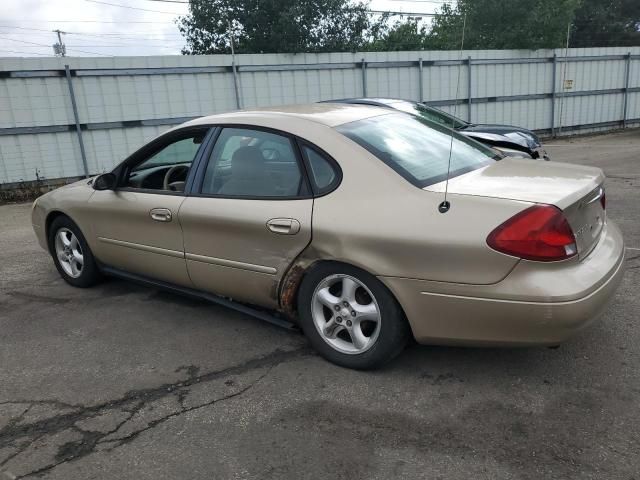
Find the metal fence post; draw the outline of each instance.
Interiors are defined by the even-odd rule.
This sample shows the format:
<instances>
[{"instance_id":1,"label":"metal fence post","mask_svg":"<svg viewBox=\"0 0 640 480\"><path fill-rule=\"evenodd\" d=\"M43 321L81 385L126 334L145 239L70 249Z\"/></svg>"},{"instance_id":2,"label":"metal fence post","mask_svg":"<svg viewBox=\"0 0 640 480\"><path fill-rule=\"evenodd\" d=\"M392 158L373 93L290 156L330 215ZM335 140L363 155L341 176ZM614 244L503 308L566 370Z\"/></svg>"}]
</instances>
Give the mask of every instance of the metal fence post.
<instances>
[{"instance_id":1,"label":"metal fence post","mask_svg":"<svg viewBox=\"0 0 640 480\"><path fill-rule=\"evenodd\" d=\"M419 101L422 102L424 101L423 90L423 62L422 58L419 58L418 62L419 72Z\"/></svg>"},{"instance_id":2,"label":"metal fence post","mask_svg":"<svg viewBox=\"0 0 640 480\"><path fill-rule=\"evenodd\" d=\"M471 123L472 121L472 116L471 112L472 108L472 71L471 73L472 67L472 60L470 55L467 60L468 68L468 122Z\"/></svg>"},{"instance_id":3,"label":"metal fence post","mask_svg":"<svg viewBox=\"0 0 640 480\"><path fill-rule=\"evenodd\" d=\"M557 56L554 52L553 58L552 75L552 87L551 98L552 102L551 109L551 136L555 138L555 117L556 95L556 84L557 62Z\"/></svg>"},{"instance_id":4,"label":"metal fence post","mask_svg":"<svg viewBox=\"0 0 640 480\"><path fill-rule=\"evenodd\" d=\"M366 63L364 58L363 57L361 61L362 79L362 85L363 97L367 97L367 88L366 67Z\"/></svg>"},{"instance_id":5,"label":"metal fence post","mask_svg":"<svg viewBox=\"0 0 640 480\"><path fill-rule=\"evenodd\" d=\"M627 119L628 101L629 85L630 81L631 59L631 52L628 52L626 60L626 73L624 90L623 111L623 115L622 122L623 128L626 128Z\"/></svg>"},{"instance_id":6,"label":"metal fence post","mask_svg":"<svg viewBox=\"0 0 640 480\"><path fill-rule=\"evenodd\" d=\"M238 76L237 69L235 63L235 61L232 61L232 69L234 88L236 103L237 109L241 109L240 91L238 81Z\"/></svg>"},{"instance_id":7,"label":"metal fence post","mask_svg":"<svg viewBox=\"0 0 640 480\"><path fill-rule=\"evenodd\" d=\"M67 80L72 106L75 121L76 131L78 139L84 171L85 178L89 177L88 167L85 149L83 141L82 134L74 91L73 86L69 65L65 65L65 75Z\"/></svg>"}]
</instances>

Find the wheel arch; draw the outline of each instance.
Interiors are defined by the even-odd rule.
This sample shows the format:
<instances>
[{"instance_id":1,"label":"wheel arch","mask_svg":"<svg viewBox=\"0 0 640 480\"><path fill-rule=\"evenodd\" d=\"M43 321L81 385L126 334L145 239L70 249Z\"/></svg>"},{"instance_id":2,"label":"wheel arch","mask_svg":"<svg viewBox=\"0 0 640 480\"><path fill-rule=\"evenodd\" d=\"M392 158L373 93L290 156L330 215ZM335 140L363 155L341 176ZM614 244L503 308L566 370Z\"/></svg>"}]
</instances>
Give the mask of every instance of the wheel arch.
<instances>
[{"instance_id":1,"label":"wheel arch","mask_svg":"<svg viewBox=\"0 0 640 480\"><path fill-rule=\"evenodd\" d=\"M70 219L73 223L77 225L73 218L66 213L60 210L53 210L48 212L45 220L45 236L49 250L51 250L50 239L50 230L51 226L56 219L62 217L66 217Z\"/></svg>"},{"instance_id":2,"label":"wheel arch","mask_svg":"<svg viewBox=\"0 0 640 480\"><path fill-rule=\"evenodd\" d=\"M339 260L331 258L323 258L311 259L303 257L299 257L291 266L283 277L279 294L279 301L280 311L290 320L297 323L297 299L299 290L306 275L313 269L321 265L332 264L345 266L361 270L376 278L384 287L399 306L405 321L409 324L404 308L396 295L388 285L384 281L361 266L343 260Z\"/></svg>"}]
</instances>

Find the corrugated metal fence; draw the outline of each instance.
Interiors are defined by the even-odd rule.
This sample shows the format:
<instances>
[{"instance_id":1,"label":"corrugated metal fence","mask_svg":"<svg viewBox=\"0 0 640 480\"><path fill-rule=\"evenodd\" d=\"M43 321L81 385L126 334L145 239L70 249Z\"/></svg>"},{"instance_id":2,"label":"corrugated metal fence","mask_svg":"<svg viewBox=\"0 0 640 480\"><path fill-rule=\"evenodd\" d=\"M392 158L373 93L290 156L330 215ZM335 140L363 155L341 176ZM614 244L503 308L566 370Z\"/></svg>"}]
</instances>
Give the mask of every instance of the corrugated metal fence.
<instances>
[{"instance_id":1,"label":"corrugated metal fence","mask_svg":"<svg viewBox=\"0 0 640 480\"><path fill-rule=\"evenodd\" d=\"M109 170L138 147L167 128L194 117L241 108L306 102L351 97L390 97L422 100L476 123L504 123L524 126L549 134L586 132L640 124L640 48L617 48L522 51L435 51L358 53L238 55L235 79L230 56L188 56L92 58L0 59L0 184L34 180L75 177Z\"/></svg>"}]
</instances>

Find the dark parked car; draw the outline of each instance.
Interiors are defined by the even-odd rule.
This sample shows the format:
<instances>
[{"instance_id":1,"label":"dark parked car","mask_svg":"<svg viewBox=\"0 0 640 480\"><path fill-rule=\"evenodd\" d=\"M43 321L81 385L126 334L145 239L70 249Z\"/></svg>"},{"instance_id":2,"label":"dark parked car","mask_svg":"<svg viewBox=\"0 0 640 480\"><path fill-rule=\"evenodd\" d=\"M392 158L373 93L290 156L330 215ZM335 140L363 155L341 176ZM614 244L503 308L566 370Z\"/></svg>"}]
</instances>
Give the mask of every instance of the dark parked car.
<instances>
[{"instance_id":1,"label":"dark parked car","mask_svg":"<svg viewBox=\"0 0 640 480\"><path fill-rule=\"evenodd\" d=\"M342 103L372 105L390 108L414 114L456 130L460 133L490 146L498 150L505 155L518 157L551 160L543 148L537 135L530 130L520 127L505 125L472 124L438 109L419 102L395 99L381 98L353 98L326 101L329 103Z\"/></svg>"}]
</instances>

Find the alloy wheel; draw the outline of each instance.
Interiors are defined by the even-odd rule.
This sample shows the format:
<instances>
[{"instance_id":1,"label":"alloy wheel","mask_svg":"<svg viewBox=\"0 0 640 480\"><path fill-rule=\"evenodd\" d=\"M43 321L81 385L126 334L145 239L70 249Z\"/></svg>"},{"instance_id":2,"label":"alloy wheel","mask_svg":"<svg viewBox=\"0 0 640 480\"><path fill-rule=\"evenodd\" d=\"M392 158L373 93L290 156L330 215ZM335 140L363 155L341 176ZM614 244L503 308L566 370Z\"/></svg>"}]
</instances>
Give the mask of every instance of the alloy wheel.
<instances>
[{"instance_id":1,"label":"alloy wheel","mask_svg":"<svg viewBox=\"0 0 640 480\"><path fill-rule=\"evenodd\" d=\"M381 320L380 309L376 300L372 293L363 282L352 276L343 274L327 276L319 283L314 292L311 306L313 322L323 340L337 351L348 354L360 354L370 349L375 343L380 332Z\"/></svg>"},{"instance_id":2,"label":"alloy wheel","mask_svg":"<svg viewBox=\"0 0 640 480\"><path fill-rule=\"evenodd\" d=\"M66 274L73 278L78 278L82 273L84 263L84 259L81 246L75 234L70 230L66 228L60 228L57 232L55 238L55 250L56 256L62 268Z\"/></svg>"}]
</instances>

